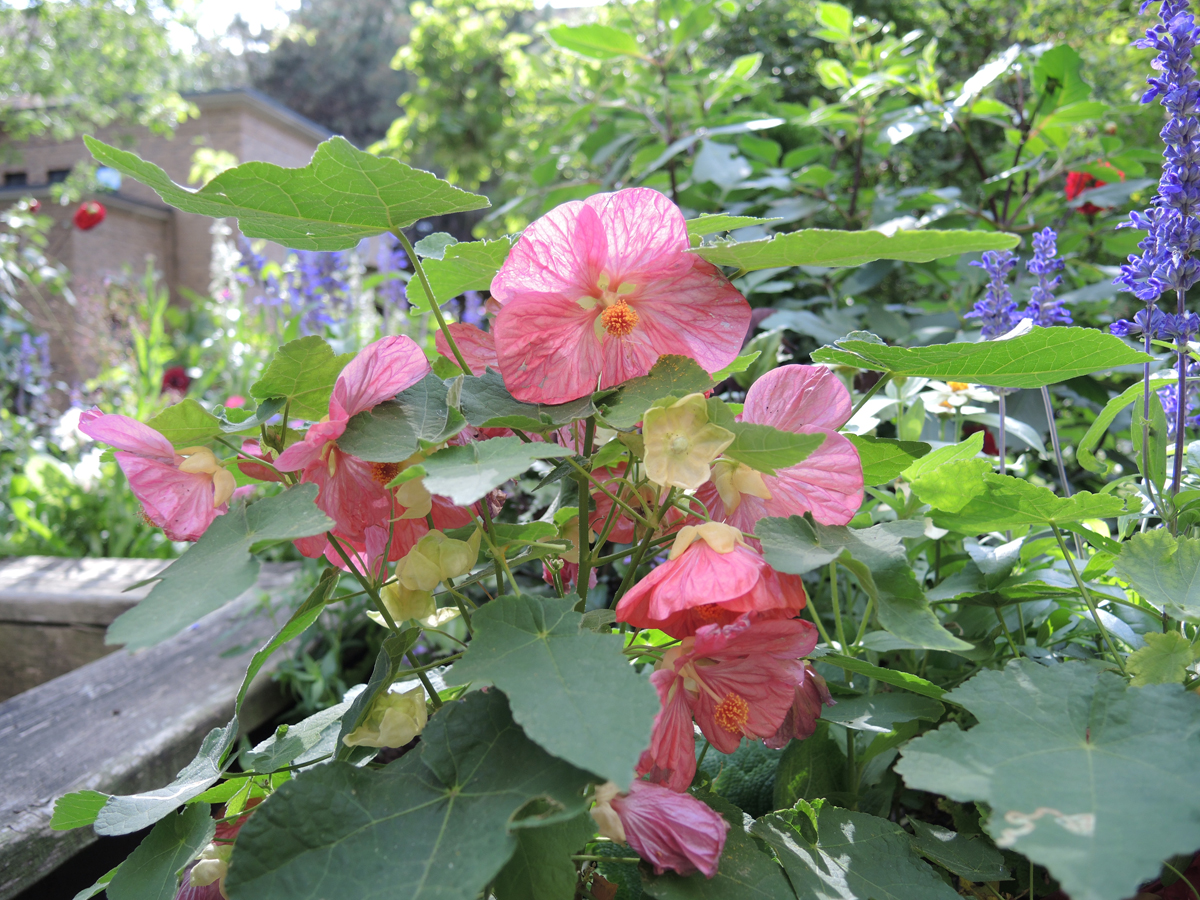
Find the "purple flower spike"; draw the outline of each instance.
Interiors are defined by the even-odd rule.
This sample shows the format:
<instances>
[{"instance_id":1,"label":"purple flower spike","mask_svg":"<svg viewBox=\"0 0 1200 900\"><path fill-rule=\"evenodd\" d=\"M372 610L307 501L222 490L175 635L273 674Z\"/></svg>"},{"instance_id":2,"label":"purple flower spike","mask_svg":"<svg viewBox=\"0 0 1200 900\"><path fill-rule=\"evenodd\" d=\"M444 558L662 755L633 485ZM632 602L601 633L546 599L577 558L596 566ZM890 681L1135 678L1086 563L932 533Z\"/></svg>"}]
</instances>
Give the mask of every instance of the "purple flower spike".
<instances>
[{"instance_id":1,"label":"purple flower spike","mask_svg":"<svg viewBox=\"0 0 1200 900\"><path fill-rule=\"evenodd\" d=\"M1072 315L1063 306L1062 301L1054 297L1054 290L1062 283L1062 277L1054 274L1064 266L1063 262L1057 258L1056 232L1048 227L1033 236L1033 256L1026 264L1027 270L1039 279L1031 291L1030 302L1022 314L1022 318L1030 318L1035 325L1046 327L1061 324L1072 324Z\"/></svg>"},{"instance_id":2,"label":"purple flower spike","mask_svg":"<svg viewBox=\"0 0 1200 900\"><path fill-rule=\"evenodd\" d=\"M986 340L1007 333L1018 323L1017 307L1008 284L1008 278L1016 264L1016 256L1010 251L984 251L981 261L974 261L969 264L984 269L991 279L983 297L975 303L973 309L966 314L966 318L980 318L982 325L982 337Z\"/></svg>"}]
</instances>

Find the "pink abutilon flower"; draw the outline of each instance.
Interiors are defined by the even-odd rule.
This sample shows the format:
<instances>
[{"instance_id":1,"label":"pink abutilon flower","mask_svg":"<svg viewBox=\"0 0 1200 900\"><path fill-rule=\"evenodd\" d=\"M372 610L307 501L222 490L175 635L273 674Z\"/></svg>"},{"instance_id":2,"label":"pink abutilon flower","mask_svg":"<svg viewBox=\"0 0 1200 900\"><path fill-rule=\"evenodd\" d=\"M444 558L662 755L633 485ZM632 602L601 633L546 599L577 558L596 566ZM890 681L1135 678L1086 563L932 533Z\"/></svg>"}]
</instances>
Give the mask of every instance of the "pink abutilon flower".
<instances>
[{"instance_id":1,"label":"pink abutilon flower","mask_svg":"<svg viewBox=\"0 0 1200 900\"><path fill-rule=\"evenodd\" d=\"M750 318L749 304L716 267L690 252L685 220L680 210L663 195L647 188L633 188L563 204L528 227L491 284L492 297L502 305L495 322L495 344L506 387L519 400L552 404L563 403L647 373L661 355L675 354L691 357L709 372L730 364L740 349Z\"/></svg>"},{"instance_id":2,"label":"pink abutilon flower","mask_svg":"<svg viewBox=\"0 0 1200 900\"><path fill-rule=\"evenodd\" d=\"M679 531L666 562L656 568L626 593L616 608L616 618L640 628L654 628L678 638L696 634L702 626L730 624L746 613L758 618L793 618L807 603L802 578L775 571L757 551L747 546L737 528L711 521L700 526L686 525Z\"/></svg>"},{"instance_id":3,"label":"pink abutilon flower","mask_svg":"<svg viewBox=\"0 0 1200 900\"><path fill-rule=\"evenodd\" d=\"M430 367L421 349L407 336L391 336L372 343L359 352L338 377L331 397L327 419L311 426L303 439L287 448L274 464L281 473L302 470L302 481L318 484L317 505L337 522L337 532L354 541L363 541L366 527L385 522L391 514L392 501L385 487L399 471L399 464L368 462L340 450L336 444L351 417L371 408L413 385L430 372Z\"/></svg>"},{"instance_id":4,"label":"pink abutilon flower","mask_svg":"<svg viewBox=\"0 0 1200 900\"><path fill-rule=\"evenodd\" d=\"M795 687L805 675L801 657L812 651L818 639L814 625L797 619L754 621L747 615L728 626L708 625L668 650L651 679L663 704L652 729L651 745L639 761L638 772L675 790L685 790L695 773L693 718L713 747L726 755L737 749L743 736L752 739L774 737L795 701Z\"/></svg>"},{"instance_id":5,"label":"pink abutilon flower","mask_svg":"<svg viewBox=\"0 0 1200 900\"><path fill-rule=\"evenodd\" d=\"M493 335L469 323L453 323L447 326L457 346L474 376L482 376L488 367L500 372ZM435 341L436 350L439 354L457 365L457 359L451 350L444 335L440 329L436 332Z\"/></svg>"},{"instance_id":6,"label":"pink abutilon flower","mask_svg":"<svg viewBox=\"0 0 1200 900\"><path fill-rule=\"evenodd\" d=\"M633 782L628 793L618 793L615 785L610 782L596 789L596 806L591 810L602 835L629 845L660 874L669 869L685 876L700 870L708 878L715 877L730 825L715 810L689 794L677 792L653 783L638 780Z\"/></svg>"},{"instance_id":7,"label":"pink abutilon flower","mask_svg":"<svg viewBox=\"0 0 1200 900\"><path fill-rule=\"evenodd\" d=\"M792 739L804 740L812 736L816 729L816 724L821 715L822 707L835 705L824 678L817 673L811 664L805 662L803 679L795 686L794 701L778 731L771 737L764 739L764 743L768 748L777 749L785 747Z\"/></svg>"},{"instance_id":8,"label":"pink abutilon flower","mask_svg":"<svg viewBox=\"0 0 1200 900\"><path fill-rule=\"evenodd\" d=\"M202 447L189 447L177 451L166 437L148 426L122 415L106 414L94 408L80 415L79 429L90 437L109 444L117 449L115 456L148 520L163 529L169 539L177 541L195 541L205 532L216 516L227 512L227 504L236 487L235 478L219 462L210 449Z\"/></svg>"},{"instance_id":9,"label":"pink abutilon flower","mask_svg":"<svg viewBox=\"0 0 1200 900\"><path fill-rule=\"evenodd\" d=\"M790 365L777 368L758 379L749 389L739 421L765 425L799 434L824 434L824 442L804 461L767 476L732 460L720 460L714 465L712 480L696 492L714 519L727 522L746 532L752 532L759 518L798 515L810 510L815 520L825 525L845 525L857 512L863 501L863 473L858 453L849 440L836 431L850 418L852 407L849 392L831 370L815 366Z\"/></svg>"}]
</instances>

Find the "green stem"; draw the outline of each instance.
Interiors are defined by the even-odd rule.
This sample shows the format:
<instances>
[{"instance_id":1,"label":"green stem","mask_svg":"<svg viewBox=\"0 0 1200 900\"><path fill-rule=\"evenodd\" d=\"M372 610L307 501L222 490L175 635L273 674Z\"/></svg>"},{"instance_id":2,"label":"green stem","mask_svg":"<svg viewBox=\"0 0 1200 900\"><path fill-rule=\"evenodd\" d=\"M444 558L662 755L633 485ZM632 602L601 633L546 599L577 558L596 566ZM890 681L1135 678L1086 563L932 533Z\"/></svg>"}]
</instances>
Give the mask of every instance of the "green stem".
<instances>
[{"instance_id":1,"label":"green stem","mask_svg":"<svg viewBox=\"0 0 1200 900\"><path fill-rule=\"evenodd\" d=\"M868 595L867 605L855 639L853 646L858 647L861 643L865 635L871 616L873 612L874 598Z\"/></svg>"},{"instance_id":2,"label":"green stem","mask_svg":"<svg viewBox=\"0 0 1200 900\"><path fill-rule=\"evenodd\" d=\"M496 534L488 505L487 496L480 500L481 514L485 524L485 531L484 535L495 564L495 569L497 596L503 595L503 581L501 575L501 570L507 573L515 591L519 592L509 570L503 553L497 549Z\"/></svg>"},{"instance_id":3,"label":"green stem","mask_svg":"<svg viewBox=\"0 0 1200 900\"><path fill-rule=\"evenodd\" d=\"M994 608L994 611L1003 631L1015 658L1020 658L1020 654L1010 630L1007 625L999 608Z\"/></svg>"},{"instance_id":4,"label":"green stem","mask_svg":"<svg viewBox=\"0 0 1200 900\"><path fill-rule=\"evenodd\" d=\"M870 399L890 381L891 377L891 373L885 373L859 400L852 410L850 418L852 419L865 404Z\"/></svg>"},{"instance_id":5,"label":"green stem","mask_svg":"<svg viewBox=\"0 0 1200 900\"><path fill-rule=\"evenodd\" d=\"M425 292L439 328L443 334L460 367L464 373L470 374L471 370L452 336L419 258L412 245L401 229L396 229L394 233L402 245L411 262Z\"/></svg>"},{"instance_id":6,"label":"green stem","mask_svg":"<svg viewBox=\"0 0 1200 900\"><path fill-rule=\"evenodd\" d=\"M624 594L632 584L635 574L652 542L652 539L664 512L671 507L676 488L671 487L662 503L656 510L651 527L647 530L647 534L639 546L628 570L611 602L615 604Z\"/></svg>"},{"instance_id":7,"label":"green stem","mask_svg":"<svg viewBox=\"0 0 1200 900\"><path fill-rule=\"evenodd\" d=\"M848 646L845 636L840 607L838 588L837 563L834 561L829 564L829 570L832 606L835 618L835 626L839 645L841 653L848 653Z\"/></svg>"},{"instance_id":8,"label":"green stem","mask_svg":"<svg viewBox=\"0 0 1200 900\"><path fill-rule=\"evenodd\" d=\"M1074 559L1068 551L1062 536L1062 532L1056 524L1049 523L1070 568L1073 577L1082 595L1110 653L1123 675L1127 674L1124 662L1119 655L1107 630L1100 619L1097 606L1083 582L1078 572Z\"/></svg>"},{"instance_id":9,"label":"green stem","mask_svg":"<svg viewBox=\"0 0 1200 900\"><path fill-rule=\"evenodd\" d=\"M577 463L573 463L579 471L577 482L579 516L578 514L579 559L576 592L580 598L582 606L585 610L592 565L592 549L589 538L590 530L590 473ZM590 460L595 432L595 416L590 416L586 419L583 449L584 458Z\"/></svg>"},{"instance_id":10,"label":"green stem","mask_svg":"<svg viewBox=\"0 0 1200 900\"><path fill-rule=\"evenodd\" d=\"M574 468L580 477L579 483L582 484L586 481L592 484L617 506L621 508L643 526L651 527L651 523L646 518L617 496L604 487L595 476L568 455L564 461Z\"/></svg>"},{"instance_id":11,"label":"green stem","mask_svg":"<svg viewBox=\"0 0 1200 900\"><path fill-rule=\"evenodd\" d=\"M602 861L614 863L620 863L637 864L642 862L641 857L612 857L581 854L571 855L572 861Z\"/></svg>"},{"instance_id":12,"label":"green stem","mask_svg":"<svg viewBox=\"0 0 1200 900\"><path fill-rule=\"evenodd\" d=\"M846 733L847 767L848 780L851 796L851 810L857 809L859 781L859 776L856 755L855 731L847 727Z\"/></svg>"},{"instance_id":13,"label":"green stem","mask_svg":"<svg viewBox=\"0 0 1200 900\"><path fill-rule=\"evenodd\" d=\"M605 556L599 557L594 561L594 565L599 566L617 561L629 555L629 551L625 550ZM656 547L671 543L675 540L675 533L654 539L650 543L650 547Z\"/></svg>"},{"instance_id":14,"label":"green stem","mask_svg":"<svg viewBox=\"0 0 1200 900\"><path fill-rule=\"evenodd\" d=\"M1182 873L1169 862L1164 861L1163 865L1176 875L1181 880L1187 885L1191 893L1196 900L1200 900L1200 892L1197 888L1186 875Z\"/></svg>"},{"instance_id":15,"label":"green stem","mask_svg":"<svg viewBox=\"0 0 1200 900\"><path fill-rule=\"evenodd\" d=\"M705 744L700 755L697 759L696 768L699 769L711 745L709 741L705 738Z\"/></svg>"},{"instance_id":16,"label":"green stem","mask_svg":"<svg viewBox=\"0 0 1200 900\"><path fill-rule=\"evenodd\" d=\"M235 445L224 438L218 436L213 439L218 443L234 451L237 457L242 458L255 464L264 466L282 477L282 473L279 473L271 463L245 453Z\"/></svg>"},{"instance_id":17,"label":"green stem","mask_svg":"<svg viewBox=\"0 0 1200 900\"><path fill-rule=\"evenodd\" d=\"M823 640L827 646L832 647L833 643L816 609L815 603L809 602L807 606L809 613Z\"/></svg>"}]
</instances>

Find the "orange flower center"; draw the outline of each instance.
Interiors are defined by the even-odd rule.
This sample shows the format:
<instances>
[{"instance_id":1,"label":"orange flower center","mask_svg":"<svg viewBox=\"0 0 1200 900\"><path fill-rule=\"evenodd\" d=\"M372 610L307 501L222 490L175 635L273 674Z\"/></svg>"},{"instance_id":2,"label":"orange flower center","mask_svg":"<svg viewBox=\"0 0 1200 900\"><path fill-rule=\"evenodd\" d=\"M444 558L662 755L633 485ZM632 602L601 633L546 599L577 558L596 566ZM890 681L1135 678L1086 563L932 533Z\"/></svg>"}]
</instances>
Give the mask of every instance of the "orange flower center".
<instances>
[{"instance_id":1,"label":"orange flower center","mask_svg":"<svg viewBox=\"0 0 1200 900\"><path fill-rule=\"evenodd\" d=\"M725 608L717 604L705 604L694 608L695 615L706 622L716 622L724 618L726 613Z\"/></svg>"},{"instance_id":2,"label":"orange flower center","mask_svg":"<svg viewBox=\"0 0 1200 900\"><path fill-rule=\"evenodd\" d=\"M385 486L393 480L399 473L401 469L401 464L396 462L386 463L375 462L370 464L372 479L382 486Z\"/></svg>"},{"instance_id":3,"label":"orange flower center","mask_svg":"<svg viewBox=\"0 0 1200 900\"><path fill-rule=\"evenodd\" d=\"M639 321L639 317L636 311L630 307L624 299L620 299L614 304L606 308L601 315L601 320L607 333L616 337L624 337L630 334Z\"/></svg>"},{"instance_id":4,"label":"orange flower center","mask_svg":"<svg viewBox=\"0 0 1200 900\"><path fill-rule=\"evenodd\" d=\"M749 706L746 700L736 693L729 693L721 702L717 704L714 710L714 720L719 727L731 733L741 733L744 725L749 721Z\"/></svg>"}]
</instances>

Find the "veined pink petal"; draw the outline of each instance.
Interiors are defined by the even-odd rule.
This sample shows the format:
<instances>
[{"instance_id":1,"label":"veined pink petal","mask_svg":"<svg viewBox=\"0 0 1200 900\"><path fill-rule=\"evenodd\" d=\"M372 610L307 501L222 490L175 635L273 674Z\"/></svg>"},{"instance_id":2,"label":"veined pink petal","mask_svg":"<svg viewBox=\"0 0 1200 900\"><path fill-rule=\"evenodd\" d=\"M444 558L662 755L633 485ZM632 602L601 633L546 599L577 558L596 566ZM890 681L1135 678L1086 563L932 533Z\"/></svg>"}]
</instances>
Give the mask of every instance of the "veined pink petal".
<instances>
[{"instance_id":1,"label":"veined pink petal","mask_svg":"<svg viewBox=\"0 0 1200 900\"><path fill-rule=\"evenodd\" d=\"M806 663L803 679L795 686L794 701L779 729L774 736L764 739L764 744L771 749L782 749L793 739L804 740L815 734L817 720L821 717L822 707L835 705L825 681L810 664Z\"/></svg>"},{"instance_id":2,"label":"veined pink petal","mask_svg":"<svg viewBox=\"0 0 1200 900\"><path fill-rule=\"evenodd\" d=\"M593 326L600 313L598 308L586 310L573 300L560 295L540 295L526 294L507 302L495 319L496 346L500 368L507 388L518 400L551 404L564 403L591 393L596 389L603 366L601 346Z\"/></svg>"},{"instance_id":3,"label":"veined pink petal","mask_svg":"<svg viewBox=\"0 0 1200 900\"><path fill-rule=\"evenodd\" d=\"M634 781L627 795L619 795L610 802L620 819L629 845L654 867L658 875L669 869L685 876L699 870L709 879L715 876L730 825L713 809L689 794L677 792L649 782Z\"/></svg>"},{"instance_id":4,"label":"veined pink petal","mask_svg":"<svg viewBox=\"0 0 1200 900\"><path fill-rule=\"evenodd\" d=\"M413 385L431 371L425 355L412 339L405 336L390 336L374 342L361 350L339 375L330 400L330 419L348 418L372 407Z\"/></svg>"},{"instance_id":5,"label":"veined pink petal","mask_svg":"<svg viewBox=\"0 0 1200 900\"><path fill-rule=\"evenodd\" d=\"M649 188L632 188L613 193L594 194L583 202L595 211L603 227L608 248L607 269L618 283L630 280L641 281L663 276L671 277L681 268L687 268L686 258L679 255L689 248L686 222L680 209L664 194Z\"/></svg>"},{"instance_id":6,"label":"veined pink petal","mask_svg":"<svg viewBox=\"0 0 1200 900\"><path fill-rule=\"evenodd\" d=\"M448 326L449 330L473 375L482 376L488 366L500 372L493 334L466 323L453 323ZM440 329L436 332L435 345L438 353L452 362L458 363Z\"/></svg>"},{"instance_id":7,"label":"veined pink petal","mask_svg":"<svg viewBox=\"0 0 1200 900\"><path fill-rule=\"evenodd\" d=\"M685 791L690 786L696 771L695 739L689 700L682 681L674 670L667 668L653 673L650 678L659 695L661 708L654 721L650 747L642 753L636 772L677 791Z\"/></svg>"},{"instance_id":8,"label":"veined pink petal","mask_svg":"<svg viewBox=\"0 0 1200 900\"><path fill-rule=\"evenodd\" d=\"M330 455L334 462L332 475L328 460L318 458L305 468L302 481L318 485L317 506L337 522L336 532L358 542L364 540L366 528L386 521L390 510L388 495L383 486L376 478L378 466L332 448Z\"/></svg>"},{"instance_id":9,"label":"veined pink petal","mask_svg":"<svg viewBox=\"0 0 1200 900\"><path fill-rule=\"evenodd\" d=\"M337 440L344 432L348 418L340 417L335 420L315 423L311 426L303 439L286 448L275 463L275 468L282 472L298 471L312 464L322 453L327 443Z\"/></svg>"},{"instance_id":10,"label":"veined pink petal","mask_svg":"<svg viewBox=\"0 0 1200 900\"><path fill-rule=\"evenodd\" d=\"M219 512L214 507L215 492L212 475L204 473L187 473L166 462L119 450L115 456L150 521L162 528L169 539L177 541L196 541L207 529Z\"/></svg>"},{"instance_id":11,"label":"veined pink petal","mask_svg":"<svg viewBox=\"0 0 1200 900\"><path fill-rule=\"evenodd\" d=\"M94 408L81 414L78 429L93 439L109 444L119 450L137 454L141 456L173 463L175 456L173 445L164 435L144 424L126 416L115 414L104 414L99 410Z\"/></svg>"},{"instance_id":12,"label":"veined pink petal","mask_svg":"<svg viewBox=\"0 0 1200 900\"><path fill-rule=\"evenodd\" d=\"M787 365L771 370L757 380L749 389L741 417L742 421L768 425L781 430L799 432L802 426L816 426L833 430L840 428L850 417L852 406L850 395L843 383L831 370L823 367L799 365Z\"/></svg>"},{"instance_id":13,"label":"veined pink petal","mask_svg":"<svg viewBox=\"0 0 1200 900\"><path fill-rule=\"evenodd\" d=\"M603 226L593 207L579 201L571 201L557 207L531 224L526 230L491 283L490 294L500 305L530 293L546 293L563 294L573 301L580 297L593 295L600 274L608 257L608 246Z\"/></svg>"}]
</instances>

